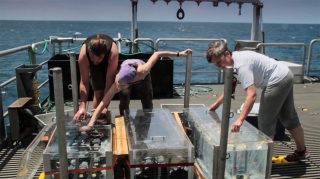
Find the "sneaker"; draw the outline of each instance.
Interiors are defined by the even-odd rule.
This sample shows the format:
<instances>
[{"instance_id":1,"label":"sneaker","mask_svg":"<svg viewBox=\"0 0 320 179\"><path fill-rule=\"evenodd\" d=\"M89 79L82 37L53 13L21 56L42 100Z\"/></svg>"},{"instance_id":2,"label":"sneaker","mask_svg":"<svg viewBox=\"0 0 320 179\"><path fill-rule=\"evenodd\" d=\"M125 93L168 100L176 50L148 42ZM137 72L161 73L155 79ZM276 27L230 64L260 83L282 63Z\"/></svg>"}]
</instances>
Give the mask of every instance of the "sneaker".
<instances>
[{"instance_id":1,"label":"sneaker","mask_svg":"<svg viewBox=\"0 0 320 179\"><path fill-rule=\"evenodd\" d=\"M305 150L301 151L299 151L295 150L294 153L287 155L285 159L289 162L292 162L301 160L309 158L309 154L310 155L308 150L305 147Z\"/></svg>"}]
</instances>

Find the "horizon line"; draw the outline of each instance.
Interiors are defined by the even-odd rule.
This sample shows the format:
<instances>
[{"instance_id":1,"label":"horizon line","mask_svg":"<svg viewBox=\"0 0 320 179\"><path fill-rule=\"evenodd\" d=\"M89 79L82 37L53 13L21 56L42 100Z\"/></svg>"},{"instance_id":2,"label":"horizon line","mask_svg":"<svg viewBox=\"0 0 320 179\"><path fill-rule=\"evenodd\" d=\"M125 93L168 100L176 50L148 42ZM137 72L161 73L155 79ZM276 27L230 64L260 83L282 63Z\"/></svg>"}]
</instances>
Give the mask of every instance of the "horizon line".
<instances>
[{"instance_id":1,"label":"horizon line","mask_svg":"<svg viewBox=\"0 0 320 179\"><path fill-rule=\"evenodd\" d=\"M56 19L46 20L25 19L0 19L0 21L36 21L43 22L47 21L62 22L132 22L129 20L60 20ZM223 21L174 21L176 20L160 21L142 20L136 22L143 22L171 22L178 23L176 22L187 23L229 23L246 24L250 24L253 22L239 22L227 21L221 22ZM292 24L311 25L316 25L320 24L320 23L315 23L309 22L311 23L302 22L304 23L296 22L297 23L289 22L265 22L262 24Z\"/></svg>"}]
</instances>

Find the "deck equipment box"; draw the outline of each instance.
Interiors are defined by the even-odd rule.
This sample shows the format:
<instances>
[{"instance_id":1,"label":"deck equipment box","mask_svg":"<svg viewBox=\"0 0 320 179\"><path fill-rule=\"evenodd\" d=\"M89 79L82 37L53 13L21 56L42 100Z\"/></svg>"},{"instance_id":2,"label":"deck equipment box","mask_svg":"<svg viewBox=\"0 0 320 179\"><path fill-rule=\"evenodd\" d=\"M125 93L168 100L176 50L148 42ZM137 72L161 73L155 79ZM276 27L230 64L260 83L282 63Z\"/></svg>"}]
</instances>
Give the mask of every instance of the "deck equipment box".
<instances>
[{"instance_id":1,"label":"deck equipment box","mask_svg":"<svg viewBox=\"0 0 320 179\"><path fill-rule=\"evenodd\" d=\"M190 141L183 131L178 125L168 109L153 109L152 111L148 110L130 110L125 116L125 124L127 129L127 133L129 153L129 159L130 177L138 179L139 178L183 178L193 178L193 171L192 167L194 163L194 148Z\"/></svg>"},{"instance_id":2,"label":"deck equipment box","mask_svg":"<svg viewBox=\"0 0 320 179\"><path fill-rule=\"evenodd\" d=\"M271 153L273 144L272 140L247 122L245 120L239 133L229 133L227 151L227 155L225 171L225 179L242 178L269 178L271 167ZM221 125L220 121L222 112L221 108L217 108L216 112L209 111L204 107L195 107L184 110L184 118L192 129L192 133L191 140L195 147L196 162L197 162L206 178L217 178L218 162L218 154L220 142ZM230 120L230 125L236 118L235 114Z\"/></svg>"},{"instance_id":3,"label":"deck equipment box","mask_svg":"<svg viewBox=\"0 0 320 179\"><path fill-rule=\"evenodd\" d=\"M55 67L60 67L62 71L63 86L63 90L64 100L72 100L72 85L71 76L70 63L70 59L69 55L65 54L57 54L48 60L48 70ZM48 75L49 83L50 101L54 101L54 87L53 80L52 72L51 71ZM78 84L80 83L80 75L78 63L78 57L79 55L77 53L76 58L76 69ZM92 89L90 92L89 99L92 99Z\"/></svg>"},{"instance_id":4,"label":"deck equipment box","mask_svg":"<svg viewBox=\"0 0 320 179\"><path fill-rule=\"evenodd\" d=\"M280 63L285 65L290 69L294 76L294 83L303 83L304 75L303 69L303 65L299 64L286 61L279 61Z\"/></svg>"}]
</instances>

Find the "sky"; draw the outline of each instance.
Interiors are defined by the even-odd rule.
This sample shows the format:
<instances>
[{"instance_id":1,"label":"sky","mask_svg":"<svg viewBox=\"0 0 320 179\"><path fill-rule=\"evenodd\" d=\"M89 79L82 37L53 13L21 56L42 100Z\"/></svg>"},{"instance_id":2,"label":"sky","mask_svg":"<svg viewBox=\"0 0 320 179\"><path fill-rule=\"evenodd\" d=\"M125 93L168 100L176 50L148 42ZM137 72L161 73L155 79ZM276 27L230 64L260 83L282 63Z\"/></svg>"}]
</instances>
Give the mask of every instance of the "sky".
<instances>
[{"instance_id":1,"label":"sky","mask_svg":"<svg viewBox=\"0 0 320 179\"><path fill-rule=\"evenodd\" d=\"M0 20L73 20L96 21L131 21L131 0L0 0ZM219 7L215 7L209 2L202 2L198 7L197 3L188 1L182 3L182 8L186 14L184 20L178 20L176 14L180 4L176 1L172 1L167 4L164 0L158 0L154 3L150 0L138 0L138 21L179 21L218 22L252 22L252 4L246 4L242 5L241 14L239 17L239 11L238 4L231 4L228 6L224 3L219 3ZM320 0L262 0L263 4L263 23L277 23L320 24Z\"/></svg>"}]
</instances>

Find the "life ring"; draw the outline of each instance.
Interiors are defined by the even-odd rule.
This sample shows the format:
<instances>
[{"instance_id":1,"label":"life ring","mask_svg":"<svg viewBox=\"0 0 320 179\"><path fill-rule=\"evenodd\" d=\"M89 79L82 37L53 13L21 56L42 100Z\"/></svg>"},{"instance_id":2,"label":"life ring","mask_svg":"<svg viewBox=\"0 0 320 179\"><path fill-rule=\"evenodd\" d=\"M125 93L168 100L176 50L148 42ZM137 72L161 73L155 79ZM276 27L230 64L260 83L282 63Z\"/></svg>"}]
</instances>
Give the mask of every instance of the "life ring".
<instances>
[{"instance_id":1,"label":"life ring","mask_svg":"<svg viewBox=\"0 0 320 179\"><path fill-rule=\"evenodd\" d=\"M184 10L180 7L177 12L176 15L179 20L182 20L183 19L185 15Z\"/></svg>"}]
</instances>

